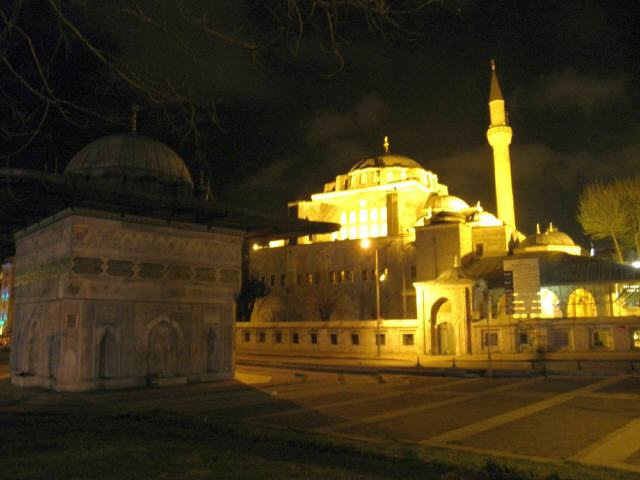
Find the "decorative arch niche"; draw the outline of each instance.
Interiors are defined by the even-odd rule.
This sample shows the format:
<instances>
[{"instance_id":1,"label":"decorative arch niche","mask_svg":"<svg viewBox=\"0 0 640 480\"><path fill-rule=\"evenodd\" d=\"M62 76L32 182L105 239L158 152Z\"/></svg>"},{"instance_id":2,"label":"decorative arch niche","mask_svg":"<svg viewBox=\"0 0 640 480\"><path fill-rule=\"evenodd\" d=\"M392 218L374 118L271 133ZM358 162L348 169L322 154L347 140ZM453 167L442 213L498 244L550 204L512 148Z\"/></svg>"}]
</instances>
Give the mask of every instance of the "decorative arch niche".
<instances>
[{"instance_id":1,"label":"decorative arch niche","mask_svg":"<svg viewBox=\"0 0 640 480\"><path fill-rule=\"evenodd\" d=\"M147 363L147 375L151 377L172 377L178 375L179 353L179 336L178 332L172 323L166 319L161 319L153 324L150 328L148 336Z\"/></svg>"},{"instance_id":2,"label":"decorative arch niche","mask_svg":"<svg viewBox=\"0 0 640 480\"><path fill-rule=\"evenodd\" d=\"M217 372L220 368L220 363L219 359L221 352L219 344L219 340L220 336L219 333L215 327L211 327L208 329L207 340L207 372Z\"/></svg>"},{"instance_id":3,"label":"decorative arch niche","mask_svg":"<svg viewBox=\"0 0 640 480\"><path fill-rule=\"evenodd\" d=\"M112 378L118 375L118 360L116 339L114 334L111 329L106 329L103 334L98 344L98 358L97 378Z\"/></svg>"}]
</instances>

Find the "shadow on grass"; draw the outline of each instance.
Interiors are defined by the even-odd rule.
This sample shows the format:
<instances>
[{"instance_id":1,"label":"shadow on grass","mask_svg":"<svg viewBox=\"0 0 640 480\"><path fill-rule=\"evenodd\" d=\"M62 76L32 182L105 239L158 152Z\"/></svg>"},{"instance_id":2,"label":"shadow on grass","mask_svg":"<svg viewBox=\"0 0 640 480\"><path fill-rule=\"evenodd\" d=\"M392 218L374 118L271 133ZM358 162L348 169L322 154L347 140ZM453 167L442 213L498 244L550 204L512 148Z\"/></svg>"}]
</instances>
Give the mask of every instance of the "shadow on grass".
<instances>
[{"instance_id":1,"label":"shadow on grass","mask_svg":"<svg viewBox=\"0 0 640 480\"><path fill-rule=\"evenodd\" d=\"M15 414L0 414L4 437L14 439L3 446L3 479L55 478L337 478L354 479L365 478L471 480L517 480L560 477L538 477L490 462L476 469L450 463L420 460L416 450L409 448L383 451L372 446L291 431L273 430L266 427L214 420L157 410L138 413L126 413L104 416L87 415Z\"/></svg>"}]
</instances>

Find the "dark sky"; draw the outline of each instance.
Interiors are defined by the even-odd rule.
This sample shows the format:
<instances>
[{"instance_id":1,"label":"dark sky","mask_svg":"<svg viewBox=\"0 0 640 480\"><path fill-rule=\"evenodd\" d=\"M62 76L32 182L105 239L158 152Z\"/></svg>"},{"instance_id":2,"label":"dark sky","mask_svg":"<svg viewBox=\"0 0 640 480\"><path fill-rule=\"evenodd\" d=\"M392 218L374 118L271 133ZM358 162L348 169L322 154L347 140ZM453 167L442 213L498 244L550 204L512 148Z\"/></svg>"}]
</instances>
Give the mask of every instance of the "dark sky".
<instances>
[{"instance_id":1,"label":"dark sky","mask_svg":"<svg viewBox=\"0 0 640 480\"><path fill-rule=\"evenodd\" d=\"M575 217L577 198L582 186L593 180L640 174L640 2L630 1L453 1L434 4L420 13L405 16L400 31L392 31L389 39L367 31L356 17L339 24L340 50L346 64L338 71L336 57L320 47L311 34L304 37L298 55L290 55L286 48L274 49L256 61L243 49L212 43L203 47L210 61L196 67L179 50L160 44L154 35L139 29L124 28L108 31L121 56L129 61L147 62L156 72L178 76L181 81L191 83L200 98L216 102L220 126L213 134L206 156L211 165L215 198L249 208L284 213L287 201L306 197L363 158L380 152L383 135L390 135L393 152L411 157L436 174L451 191L471 204L478 200L492 212L495 206L491 152L485 137L488 120L489 60L494 57L514 132L511 154L518 226L525 234L534 231L536 223L552 222L585 244ZM251 25L251 2L223 1L214 20L231 31ZM93 135L119 129L102 126L76 132L72 126L57 140L63 157ZM193 153L145 123L143 108L139 130L173 145L193 168ZM78 83L86 76L99 84L100 78L82 71ZM109 28L93 24L97 32ZM195 74L202 68L208 75Z\"/></svg>"}]
</instances>

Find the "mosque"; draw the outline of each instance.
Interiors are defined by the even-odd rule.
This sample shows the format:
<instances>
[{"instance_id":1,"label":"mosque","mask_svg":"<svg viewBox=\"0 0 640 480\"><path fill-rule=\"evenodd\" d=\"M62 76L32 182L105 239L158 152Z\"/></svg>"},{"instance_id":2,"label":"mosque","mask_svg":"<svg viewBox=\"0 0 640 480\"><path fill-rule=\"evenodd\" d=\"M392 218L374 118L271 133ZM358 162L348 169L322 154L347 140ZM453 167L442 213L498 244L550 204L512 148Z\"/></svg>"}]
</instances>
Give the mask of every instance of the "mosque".
<instances>
[{"instance_id":1,"label":"mosque","mask_svg":"<svg viewBox=\"0 0 640 480\"><path fill-rule=\"evenodd\" d=\"M235 352L311 355L440 356L513 355L525 358L543 355L620 358L640 357L640 277L633 267L590 257L566 235L550 225L526 237L516 226L509 151L512 135L495 69L492 65L487 138L493 151L497 214L450 194L447 186L414 159L392 153L387 138L381 155L359 161L307 200L289 203L290 218L274 218L214 202L206 182L195 183L183 160L166 145L137 133L135 114L131 132L99 138L74 155L62 174L20 169L0 169L8 188L1 191L0 233L12 232L13 258L3 253L0 305L0 334L11 333L11 378L14 385L74 391L156 385L173 385L229 378L233 375ZM242 282L264 286L251 301L248 321L235 321Z\"/></svg>"},{"instance_id":2,"label":"mosque","mask_svg":"<svg viewBox=\"0 0 640 480\"><path fill-rule=\"evenodd\" d=\"M384 154L360 161L307 200L289 203L290 216L340 224L338 231L254 243L250 256L250 275L267 285L267 295L258 299L250 321L236 323L236 348L238 352L323 355L359 354L368 355L468 356L492 354L523 355L599 355L640 354L640 275L633 267L590 257L570 237L551 225L528 236L517 230L509 148L513 136L499 82L492 61L487 138L492 149L497 207L496 216L451 194L435 173L427 170L413 159L392 153L385 137Z\"/></svg>"}]
</instances>

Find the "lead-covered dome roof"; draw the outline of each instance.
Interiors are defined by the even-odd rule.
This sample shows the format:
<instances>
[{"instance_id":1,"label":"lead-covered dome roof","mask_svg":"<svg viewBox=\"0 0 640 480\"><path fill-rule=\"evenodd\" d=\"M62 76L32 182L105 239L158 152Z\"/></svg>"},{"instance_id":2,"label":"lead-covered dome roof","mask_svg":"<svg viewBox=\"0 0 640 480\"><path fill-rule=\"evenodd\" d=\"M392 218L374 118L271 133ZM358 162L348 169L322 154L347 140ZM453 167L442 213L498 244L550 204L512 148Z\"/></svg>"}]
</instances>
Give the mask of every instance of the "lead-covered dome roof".
<instances>
[{"instance_id":1,"label":"lead-covered dome roof","mask_svg":"<svg viewBox=\"0 0 640 480\"><path fill-rule=\"evenodd\" d=\"M557 230L554 230L527 236L520 244L520 247L523 248L546 245L570 246L574 246L576 245L572 239L566 234Z\"/></svg>"},{"instance_id":2,"label":"lead-covered dome roof","mask_svg":"<svg viewBox=\"0 0 640 480\"><path fill-rule=\"evenodd\" d=\"M134 133L104 136L82 148L71 160L64 171L65 176L80 179L92 183L126 186L137 186L160 193L185 193L193 191L193 183L191 174L180 156L165 144L145 136Z\"/></svg>"},{"instance_id":3,"label":"lead-covered dome roof","mask_svg":"<svg viewBox=\"0 0 640 480\"><path fill-rule=\"evenodd\" d=\"M425 205L425 209L431 209L433 213L440 212L462 212L471 208L469 206L465 201L454 195L438 195L436 194L429 197Z\"/></svg>"},{"instance_id":4,"label":"lead-covered dome roof","mask_svg":"<svg viewBox=\"0 0 640 480\"><path fill-rule=\"evenodd\" d=\"M407 168L415 168L424 169L418 162L406 156L386 154L384 155L368 158L360 161L351 168L350 172L366 168L402 167Z\"/></svg>"}]
</instances>

